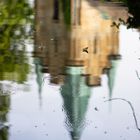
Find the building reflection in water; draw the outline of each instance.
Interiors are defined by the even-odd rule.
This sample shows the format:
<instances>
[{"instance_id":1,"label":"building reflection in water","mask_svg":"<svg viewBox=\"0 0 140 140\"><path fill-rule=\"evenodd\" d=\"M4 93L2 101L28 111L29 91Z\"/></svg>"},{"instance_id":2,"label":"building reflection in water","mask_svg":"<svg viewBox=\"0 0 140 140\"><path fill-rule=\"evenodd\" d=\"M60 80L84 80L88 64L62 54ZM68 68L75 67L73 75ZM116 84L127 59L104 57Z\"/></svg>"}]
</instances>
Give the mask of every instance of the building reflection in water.
<instances>
[{"instance_id":1,"label":"building reflection in water","mask_svg":"<svg viewBox=\"0 0 140 140\"><path fill-rule=\"evenodd\" d=\"M120 13L122 13L123 8L114 4L113 10L119 14L112 18L111 17L112 10L108 10L108 5L104 6L104 10L108 13L98 10L98 8L93 6L89 1L85 0L72 0L69 2L64 2L63 0L60 2L56 0L52 1L42 1L36 0L36 22L35 43L34 56L40 58L42 65L42 69L40 70L44 73L49 73L51 78L50 79L50 83L57 84L62 84L61 90L61 94L63 98L64 104L64 108L67 116L66 123L68 127L73 140L78 140L80 138L84 124L84 120L87 108L90 95L90 86L101 86L101 78L102 74L107 74L108 78L109 95L111 98L115 79L115 75L117 66L117 60L120 59L119 50L119 30L115 27L111 27L112 21L114 21L120 17ZM87 47L87 52L83 51ZM66 5L64 10L63 5Z\"/></svg>"}]
</instances>

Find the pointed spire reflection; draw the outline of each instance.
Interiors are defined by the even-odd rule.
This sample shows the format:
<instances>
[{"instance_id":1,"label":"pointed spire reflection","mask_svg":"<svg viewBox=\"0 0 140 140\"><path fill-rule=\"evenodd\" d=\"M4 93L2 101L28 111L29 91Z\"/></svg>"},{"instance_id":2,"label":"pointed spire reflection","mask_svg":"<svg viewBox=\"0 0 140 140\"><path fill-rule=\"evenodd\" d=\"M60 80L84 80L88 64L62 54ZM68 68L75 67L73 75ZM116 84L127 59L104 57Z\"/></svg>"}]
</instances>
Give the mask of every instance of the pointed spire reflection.
<instances>
[{"instance_id":1,"label":"pointed spire reflection","mask_svg":"<svg viewBox=\"0 0 140 140\"><path fill-rule=\"evenodd\" d=\"M107 74L108 78L108 82L109 94L109 98L112 98L113 90L115 83L116 72L118 64L118 61L116 60L111 60L110 59L111 63L112 66L110 70L108 70Z\"/></svg>"},{"instance_id":2,"label":"pointed spire reflection","mask_svg":"<svg viewBox=\"0 0 140 140\"><path fill-rule=\"evenodd\" d=\"M85 77L81 76L82 72L82 67L67 67L66 73L67 73L65 81L65 83L62 87L61 94L63 98L64 103L64 107L66 114L67 118L66 119L66 124L70 133L72 140L79 140L81 136L85 123L85 115L87 110L89 98L90 98L90 87L87 86L85 81Z\"/></svg>"},{"instance_id":3,"label":"pointed spire reflection","mask_svg":"<svg viewBox=\"0 0 140 140\"><path fill-rule=\"evenodd\" d=\"M43 80L42 82L43 76L42 71L41 73L42 67L41 62L39 58L34 58L35 69L36 75L36 81L38 85L38 89L39 101L40 108L42 105L42 94L41 96L42 90L42 84Z\"/></svg>"}]
</instances>

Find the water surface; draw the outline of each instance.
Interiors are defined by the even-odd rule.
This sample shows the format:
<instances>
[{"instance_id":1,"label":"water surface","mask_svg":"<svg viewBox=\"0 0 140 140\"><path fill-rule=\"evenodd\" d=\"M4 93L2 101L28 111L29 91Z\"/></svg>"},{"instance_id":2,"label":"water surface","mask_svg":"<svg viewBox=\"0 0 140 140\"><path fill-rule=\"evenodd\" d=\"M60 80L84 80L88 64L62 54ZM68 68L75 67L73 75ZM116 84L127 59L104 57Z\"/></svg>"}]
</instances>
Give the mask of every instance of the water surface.
<instances>
[{"instance_id":1,"label":"water surface","mask_svg":"<svg viewBox=\"0 0 140 140\"><path fill-rule=\"evenodd\" d=\"M31 4L17 2L14 6L15 11L13 17L20 17L16 19L9 16L7 21L4 16L3 20L0 24L0 89L0 140L54 140L58 139L67 140L91 140L95 139L110 140L125 140L138 140L140 137L140 131L136 128L136 124L131 107L126 101L130 101L131 105L133 106L139 128L140 122L140 115L139 111L140 101L139 96L140 86L140 82L139 78L140 74L140 47L139 33L138 29L127 29L126 25L120 25L120 27L112 26L112 23L119 18L127 19L126 8L120 4L108 3L102 3L95 1L81 0L73 1L70 14L70 3L60 2L56 0L52 1L39 1L35 0L35 9L33 12L33 2L30 1ZM114 100L110 102L107 100L112 98L121 98L127 100ZM23 14L16 12L21 6ZM9 12L7 8L4 9Z\"/></svg>"}]
</instances>

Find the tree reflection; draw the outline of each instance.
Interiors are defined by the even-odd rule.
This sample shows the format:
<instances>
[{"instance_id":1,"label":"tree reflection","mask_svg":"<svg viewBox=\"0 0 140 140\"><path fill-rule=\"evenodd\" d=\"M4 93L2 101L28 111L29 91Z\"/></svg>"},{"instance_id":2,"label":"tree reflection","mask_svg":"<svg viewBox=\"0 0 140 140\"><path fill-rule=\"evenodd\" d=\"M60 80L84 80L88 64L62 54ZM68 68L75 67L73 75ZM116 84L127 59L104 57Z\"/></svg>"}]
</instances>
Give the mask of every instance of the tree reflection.
<instances>
[{"instance_id":1,"label":"tree reflection","mask_svg":"<svg viewBox=\"0 0 140 140\"><path fill-rule=\"evenodd\" d=\"M31 38L32 32L31 24L33 20L32 13L33 15L33 10L31 6L28 2L27 0L1 0L0 3L0 81L5 80L14 81L19 83L23 83L27 79L27 75L29 72L29 66L27 62L28 61L25 55L25 40ZM5 84L4 83L0 83L0 140L8 140L9 135L8 128L9 130L9 126L6 124L8 120L7 118L7 114L9 110L10 104L10 99L9 92L13 92L8 90L4 91L3 86L5 86ZM7 89L10 86L8 85Z\"/></svg>"},{"instance_id":2,"label":"tree reflection","mask_svg":"<svg viewBox=\"0 0 140 140\"><path fill-rule=\"evenodd\" d=\"M70 24L71 22L71 3L70 2L72 1L68 0L61 0L62 4L62 8L64 17L64 20L66 24Z\"/></svg>"},{"instance_id":3,"label":"tree reflection","mask_svg":"<svg viewBox=\"0 0 140 140\"><path fill-rule=\"evenodd\" d=\"M0 56L0 66L1 64L0 71L0 80L6 80L15 81L19 83L23 83L27 79L27 75L29 72L29 66L26 62L27 58L25 56L25 50L11 50L13 51L8 50L4 49L6 50L3 50L3 55Z\"/></svg>"},{"instance_id":4,"label":"tree reflection","mask_svg":"<svg viewBox=\"0 0 140 140\"><path fill-rule=\"evenodd\" d=\"M22 38L26 38L29 37L29 29L27 33L27 30L24 24L30 23L32 21L32 17L33 11L31 7L27 2L26 0L14 0L11 4L11 0L5 0L7 1L2 0L0 3L0 43L0 48L9 48L11 43L11 38L15 40L15 39L18 40Z\"/></svg>"},{"instance_id":5,"label":"tree reflection","mask_svg":"<svg viewBox=\"0 0 140 140\"><path fill-rule=\"evenodd\" d=\"M125 5L128 9L128 17L126 21L125 20L120 18L119 21L120 19L120 23L122 23L126 25L128 29L129 28L140 28L140 13L139 15L140 11L140 1L138 0L132 0L134 1L130 0L100 0L103 1L118 2L122 2L124 3L124 7Z\"/></svg>"},{"instance_id":6,"label":"tree reflection","mask_svg":"<svg viewBox=\"0 0 140 140\"><path fill-rule=\"evenodd\" d=\"M125 0L125 2L128 7L128 11L130 14L128 18L126 24L127 22L127 27L130 28L139 28L140 26L140 13L139 15L140 11L140 4L139 0L132 0L134 1L130 0Z\"/></svg>"},{"instance_id":7,"label":"tree reflection","mask_svg":"<svg viewBox=\"0 0 140 140\"><path fill-rule=\"evenodd\" d=\"M0 71L0 80L5 80L3 79L10 80L14 80L18 82L19 83L21 83L26 80L27 76L27 74L29 71L29 67L27 63L26 64L27 59L25 56L25 39L27 39L31 38L32 29L31 27L31 23L33 20L32 16L33 14L33 10L31 6L28 2L27 0L13 0L11 4L11 0L1 0L0 3L0 66L1 64Z\"/></svg>"},{"instance_id":8,"label":"tree reflection","mask_svg":"<svg viewBox=\"0 0 140 140\"><path fill-rule=\"evenodd\" d=\"M9 134L8 129L9 127L5 124L7 121L7 117L8 119L7 115L8 111L9 111L10 103L10 97L8 96L1 96L1 93L0 94L0 140L8 140L8 136ZM1 92L1 88L0 91Z\"/></svg>"}]
</instances>

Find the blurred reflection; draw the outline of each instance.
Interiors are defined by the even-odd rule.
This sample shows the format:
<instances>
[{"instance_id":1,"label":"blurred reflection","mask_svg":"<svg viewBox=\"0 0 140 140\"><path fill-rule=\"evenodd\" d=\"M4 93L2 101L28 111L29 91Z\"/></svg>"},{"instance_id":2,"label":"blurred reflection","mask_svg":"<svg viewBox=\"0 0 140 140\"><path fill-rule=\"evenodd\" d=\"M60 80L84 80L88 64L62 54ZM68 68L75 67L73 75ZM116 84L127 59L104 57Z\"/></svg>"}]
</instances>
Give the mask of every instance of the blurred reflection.
<instances>
[{"instance_id":1,"label":"blurred reflection","mask_svg":"<svg viewBox=\"0 0 140 140\"><path fill-rule=\"evenodd\" d=\"M35 15L36 23L35 41L34 56L39 57L42 61L43 68L42 71L46 73L46 72L51 74L51 82L56 84L63 81L63 76L65 68L64 66L66 65L67 54L69 43L69 35L67 32L67 27L66 27L64 22L63 21L63 17L62 8L61 11L59 13L59 22L56 22L56 20L53 20L54 12L54 1L47 1L49 2L43 1L36 1L36 13ZM56 77L61 77L60 79Z\"/></svg>"},{"instance_id":2,"label":"blurred reflection","mask_svg":"<svg viewBox=\"0 0 140 140\"><path fill-rule=\"evenodd\" d=\"M25 41L22 39L29 37L30 31L25 25L26 24L31 22L32 20L32 16L30 15L34 14L31 12L33 12L30 5L28 4L26 0L13 0L12 4L11 1L12 0L1 0L0 3L0 41L0 49L3 49L10 48L10 45L12 45L16 43L21 44L21 41Z\"/></svg>"},{"instance_id":3,"label":"blurred reflection","mask_svg":"<svg viewBox=\"0 0 140 140\"><path fill-rule=\"evenodd\" d=\"M42 97L41 92L42 94L42 89L43 79L42 81L43 77L43 73L41 72L42 66L41 62L39 58L35 58L34 60L35 68L36 76L36 80L38 87L38 93L39 97L38 95L39 101L39 105L41 108L42 104Z\"/></svg>"},{"instance_id":4,"label":"blurred reflection","mask_svg":"<svg viewBox=\"0 0 140 140\"><path fill-rule=\"evenodd\" d=\"M14 81L19 83L23 83L27 79L27 75L29 72L29 66L26 61L28 59L25 56L25 49L19 50L17 49L19 48L15 48L11 50L5 49L2 50L3 54L0 57L0 61L1 59L0 63L1 67L0 68L0 80L5 80Z\"/></svg>"},{"instance_id":5,"label":"blurred reflection","mask_svg":"<svg viewBox=\"0 0 140 140\"><path fill-rule=\"evenodd\" d=\"M107 71L108 81L109 94L109 98L112 98L113 88L115 83L115 79L117 67L119 62L116 60L111 60L111 62L112 66L110 70Z\"/></svg>"},{"instance_id":6,"label":"blurred reflection","mask_svg":"<svg viewBox=\"0 0 140 140\"><path fill-rule=\"evenodd\" d=\"M65 67L70 66L83 67L83 75L86 75L86 81L87 85L92 86L96 86L101 85L101 75L105 73L110 73L107 71L111 70L113 63L112 65L113 60L120 59L119 50L119 32L117 28L111 27L112 21L111 17L108 14L108 17L104 16L101 12L94 7L88 1L73 0L71 3L71 11L67 10L70 8L63 10L64 9L59 10L59 22L55 22L53 19L55 8L54 3L57 3L57 6L61 4L61 2L55 1L43 2L45 1L36 1L36 25L35 40L35 44L34 55L40 58L43 66L42 71L46 73L50 73L51 77L51 82L56 84L64 82L65 72ZM64 11L69 11L71 14L71 23L69 29L65 22L64 15L65 15ZM119 6L119 9L115 9L118 13L122 12ZM113 19L113 20L117 19L117 14ZM61 5L65 5L64 0ZM86 47L88 51L83 51Z\"/></svg>"},{"instance_id":7,"label":"blurred reflection","mask_svg":"<svg viewBox=\"0 0 140 140\"><path fill-rule=\"evenodd\" d=\"M36 71L38 79L37 81L40 81L39 70L40 68L43 73L50 73L50 83L57 84L61 84L61 93L64 103L64 108L66 115L66 125L71 136L72 140L76 140L80 139L83 130L85 125L85 121L86 111L88 106L88 102L90 95L90 86L100 86L102 74L107 74L108 80L109 96L111 98L115 81L115 75L118 61L121 57L119 54L119 30L115 27L111 27L113 21L117 20L121 16L125 18L126 14L122 14L124 9L119 5L112 5L112 9L113 8L117 14L113 15L112 12L111 5L107 6L109 5L104 6L103 10L99 10L101 5L97 5L97 0L96 3L86 0L69 0L63 1L65 0L42 1L36 0L35 6L36 10L35 17L36 21L35 30L36 28L35 37L35 45L33 54L35 57ZM38 66L41 64L42 68Z\"/></svg>"},{"instance_id":8,"label":"blurred reflection","mask_svg":"<svg viewBox=\"0 0 140 140\"><path fill-rule=\"evenodd\" d=\"M61 88L61 94L63 98L64 104L64 108L67 116L66 120L66 124L68 128L68 132L69 131L72 138L72 140L80 140L81 135L85 125L85 116L87 109L88 105L88 101L90 97L90 88L86 85L85 81L85 77L80 75L82 74L82 67L67 67L67 74L65 79L65 83Z\"/></svg>"},{"instance_id":9,"label":"blurred reflection","mask_svg":"<svg viewBox=\"0 0 140 140\"><path fill-rule=\"evenodd\" d=\"M101 1L101 2L108 1L111 3L109 4L113 4L113 2L118 2L119 6L120 4L125 6L126 8L127 6L127 10L129 14L125 17L126 19L124 20L124 17L123 19L121 15L120 18L120 23L122 23L126 25L128 29L129 28L134 28L139 29L140 27L140 13L139 15L140 11L140 1L138 0L133 0L135 1L129 0L98 0L98 2Z\"/></svg>"},{"instance_id":10,"label":"blurred reflection","mask_svg":"<svg viewBox=\"0 0 140 140\"><path fill-rule=\"evenodd\" d=\"M27 63L27 59L25 56L25 44L26 46L25 39L31 38L31 33L32 29L30 24L32 21L32 9L30 5L28 4L26 0L13 0L13 3L11 3L11 0L1 0L0 3L0 66L1 64L0 71L0 80L6 80L15 81L19 83L23 83L27 79L27 75L29 71L29 67Z\"/></svg>"},{"instance_id":11,"label":"blurred reflection","mask_svg":"<svg viewBox=\"0 0 140 140\"><path fill-rule=\"evenodd\" d=\"M33 12L30 4L25 0L13 0L11 3L11 0L1 0L0 3L0 140L8 140L9 135L8 131L9 127L7 124L8 120L7 119L7 114L9 110L10 106L10 95L13 91L11 90L13 85L11 81L16 82L20 84L24 83L27 80L27 76L29 72L29 66L27 57L25 55L26 50L25 48L26 44L26 40L30 40L32 36L32 29L31 25L33 18L32 16Z\"/></svg>"},{"instance_id":12,"label":"blurred reflection","mask_svg":"<svg viewBox=\"0 0 140 140\"><path fill-rule=\"evenodd\" d=\"M61 0L62 4L61 2L62 5L63 17L65 24L70 25L71 21L71 0Z\"/></svg>"},{"instance_id":13,"label":"blurred reflection","mask_svg":"<svg viewBox=\"0 0 140 140\"><path fill-rule=\"evenodd\" d=\"M126 0L128 1L124 1L126 5L128 8L129 15L126 23L128 29L129 28L139 28L140 30L140 13L139 15L140 11L140 1L136 0L132 1L130 0Z\"/></svg>"},{"instance_id":14,"label":"blurred reflection","mask_svg":"<svg viewBox=\"0 0 140 140\"><path fill-rule=\"evenodd\" d=\"M1 91L2 93L1 86L0 87L0 140L8 140L9 135L8 128L9 130L9 126L6 124L8 120L7 114L9 110L10 104L10 97L8 96L2 96L3 92L2 94Z\"/></svg>"},{"instance_id":15,"label":"blurred reflection","mask_svg":"<svg viewBox=\"0 0 140 140\"><path fill-rule=\"evenodd\" d=\"M53 19L55 20L59 20L59 1L58 0L54 0L54 12Z\"/></svg>"}]
</instances>

